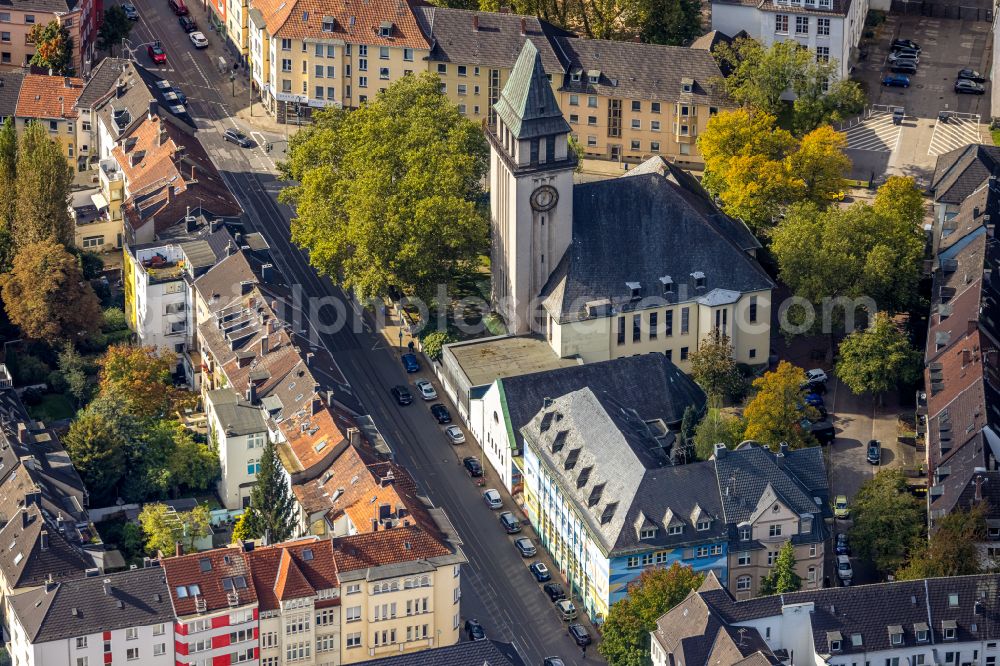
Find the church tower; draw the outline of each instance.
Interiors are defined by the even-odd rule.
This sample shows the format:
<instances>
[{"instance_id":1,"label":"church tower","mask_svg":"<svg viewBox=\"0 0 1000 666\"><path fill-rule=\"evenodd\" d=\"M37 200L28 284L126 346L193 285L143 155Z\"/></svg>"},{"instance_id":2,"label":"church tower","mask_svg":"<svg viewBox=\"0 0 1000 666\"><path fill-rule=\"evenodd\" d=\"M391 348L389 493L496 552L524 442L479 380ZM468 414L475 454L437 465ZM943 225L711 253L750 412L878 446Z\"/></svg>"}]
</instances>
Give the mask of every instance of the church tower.
<instances>
[{"instance_id":1,"label":"church tower","mask_svg":"<svg viewBox=\"0 0 1000 666\"><path fill-rule=\"evenodd\" d=\"M539 52L531 40L526 41L499 99L494 106L496 120L487 133L491 145L490 186L492 249L492 305L504 318L510 333L541 332L542 311L537 297L572 241L573 181L576 159L568 144L569 126L558 107L551 84L543 70Z\"/></svg>"}]
</instances>

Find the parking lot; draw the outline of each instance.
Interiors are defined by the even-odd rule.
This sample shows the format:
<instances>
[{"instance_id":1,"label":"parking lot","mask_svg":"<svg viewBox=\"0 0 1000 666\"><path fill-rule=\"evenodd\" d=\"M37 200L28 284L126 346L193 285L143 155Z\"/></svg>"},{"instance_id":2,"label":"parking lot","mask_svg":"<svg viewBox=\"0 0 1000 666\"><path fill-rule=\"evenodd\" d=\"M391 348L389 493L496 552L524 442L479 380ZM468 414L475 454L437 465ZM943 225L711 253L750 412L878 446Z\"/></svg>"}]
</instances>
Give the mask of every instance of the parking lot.
<instances>
[{"instance_id":1,"label":"parking lot","mask_svg":"<svg viewBox=\"0 0 1000 666\"><path fill-rule=\"evenodd\" d=\"M989 69L990 55L989 22L891 15L876 29L876 37L868 42L867 56L854 70L852 77L862 82L868 92L869 101L876 105L905 107L906 116L893 145L892 130L887 127L885 119L874 116L852 134L848 133L849 153L855 163L854 176L861 179L884 173L915 176L924 186L929 182L937 155L979 140L986 130L981 121L989 118L989 82L985 95L958 95L953 88L957 73L961 68L970 68L986 73ZM883 87L880 80L887 73L890 44L893 38L910 38L922 46L917 74L910 75L910 88ZM940 112L957 113L946 123L939 122Z\"/></svg>"}]
</instances>

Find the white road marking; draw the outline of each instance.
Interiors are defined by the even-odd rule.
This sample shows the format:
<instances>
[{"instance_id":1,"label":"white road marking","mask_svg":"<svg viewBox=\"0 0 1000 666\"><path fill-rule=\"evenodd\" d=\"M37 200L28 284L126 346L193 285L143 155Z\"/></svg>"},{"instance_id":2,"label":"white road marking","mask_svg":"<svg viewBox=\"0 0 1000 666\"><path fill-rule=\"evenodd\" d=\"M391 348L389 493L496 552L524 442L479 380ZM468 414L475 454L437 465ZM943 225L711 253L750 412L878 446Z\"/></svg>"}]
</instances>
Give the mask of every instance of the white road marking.
<instances>
[{"instance_id":1,"label":"white road marking","mask_svg":"<svg viewBox=\"0 0 1000 666\"><path fill-rule=\"evenodd\" d=\"M894 123L890 113L876 113L863 122L848 129L844 132L847 142L847 148L857 150L863 150L879 152L892 152L898 144L899 137L902 127Z\"/></svg>"}]
</instances>

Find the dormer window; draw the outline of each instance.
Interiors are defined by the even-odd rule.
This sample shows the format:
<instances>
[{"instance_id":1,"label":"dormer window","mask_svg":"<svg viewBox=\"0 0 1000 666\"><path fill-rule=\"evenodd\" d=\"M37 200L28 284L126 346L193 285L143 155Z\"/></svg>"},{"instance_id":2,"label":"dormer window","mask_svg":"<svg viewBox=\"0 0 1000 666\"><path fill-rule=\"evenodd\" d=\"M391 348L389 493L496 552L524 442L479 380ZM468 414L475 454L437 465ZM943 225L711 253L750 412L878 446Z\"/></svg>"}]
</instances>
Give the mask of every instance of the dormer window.
<instances>
[{"instance_id":1,"label":"dormer window","mask_svg":"<svg viewBox=\"0 0 1000 666\"><path fill-rule=\"evenodd\" d=\"M668 535L679 535L683 533L683 525L673 525L668 528Z\"/></svg>"},{"instance_id":2,"label":"dormer window","mask_svg":"<svg viewBox=\"0 0 1000 666\"><path fill-rule=\"evenodd\" d=\"M629 290L631 300L639 300L641 297L641 287L640 283L636 282L627 282L626 286Z\"/></svg>"},{"instance_id":3,"label":"dormer window","mask_svg":"<svg viewBox=\"0 0 1000 666\"><path fill-rule=\"evenodd\" d=\"M831 652L837 652L841 651L842 647L842 640L833 640L830 644L830 648Z\"/></svg>"},{"instance_id":4,"label":"dormer window","mask_svg":"<svg viewBox=\"0 0 1000 666\"><path fill-rule=\"evenodd\" d=\"M893 646L898 646L903 644L903 630L901 625L892 625L888 627L891 643Z\"/></svg>"},{"instance_id":5,"label":"dormer window","mask_svg":"<svg viewBox=\"0 0 1000 666\"><path fill-rule=\"evenodd\" d=\"M831 652L838 652L842 650L843 637L840 631L831 631L826 633Z\"/></svg>"},{"instance_id":6,"label":"dormer window","mask_svg":"<svg viewBox=\"0 0 1000 666\"><path fill-rule=\"evenodd\" d=\"M322 32L333 32L335 27L335 21L334 17L330 16L324 16L322 22Z\"/></svg>"},{"instance_id":7,"label":"dormer window","mask_svg":"<svg viewBox=\"0 0 1000 666\"><path fill-rule=\"evenodd\" d=\"M674 285L671 276L664 276L659 278L662 288L662 293L665 297L673 294L674 290Z\"/></svg>"},{"instance_id":8,"label":"dormer window","mask_svg":"<svg viewBox=\"0 0 1000 666\"><path fill-rule=\"evenodd\" d=\"M571 81L574 82L580 82L581 78L581 71L579 70L575 70L571 72Z\"/></svg>"},{"instance_id":9,"label":"dormer window","mask_svg":"<svg viewBox=\"0 0 1000 666\"><path fill-rule=\"evenodd\" d=\"M393 23L385 21L380 24L378 33L380 37L387 38L392 37L393 27Z\"/></svg>"},{"instance_id":10,"label":"dormer window","mask_svg":"<svg viewBox=\"0 0 1000 666\"><path fill-rule=\"evenodd\" d=\"M689 78L683 78L681 82L682 84L682 91L685 93L691 93L693 89L693 85L694 83L693 79Z\"/></svg>"},{"instance_id":11,"label":"dormer window","mask_svg":"<svg viewBox=\"0 0 1000 666\"><path fill-rule=\"evenodd\" d=\"M711 525L711 520L703 520L696 523L696 529L699 531L706 531L710 529Z\"/></svg>"},{"instance_id":12,"label":"dormer window","mask_svg":"<svg viewBox=\"0 0 1000 666\"><path fill-rule=\"evenodd\" d=\"M601 76L601 72L598 70L589 70L588 73L588 82L595 85L599 83Z\"/></svg>"},{"instance_id":13,"label":"dormer window","mask_svg":"<svg viewBox=\"0 0 1000 666\"><path fill-rule=\"evenodd\" d=\"M702 271L698 271L691 274L691 277L694 282L695 289L700 289L706 287L706 280L705 275Z\"/></svg>"},{"instance_id":14,"label":"dormer window","mask_svg":"<svg viewBox=\"0 0 1000 666\"><path fill-rule=\"evenodd\" d=\"M640 539L652 539L656 537L657 529L654 527L650 528L645 528L640 531Z\"/></svg>"},{"instance_id":15,"label":"dormer window","mask_svg":"<svg viewBox=\"0 0 1000 666\"><path fill-rule=\"evenodd\" d=\"M957 636L957 622L954 620L942 621L942 629L944 640L955 640Z\"/></svg>"},{"instance_id":16,"label":"dormer window","mask_svg":"<svg viewBox=\"0 0 1000 666\"><path fill-rule=\"evenodd\" d=\"M915 639L917 643L924 643L928 641L929 628L926 623L918 623L914 625L914 629Z\"/></svg>"},{"instance_id":17,"label":"dormer window","mask_svg":"<svg viewBox=\"0 0 1000 666\"><path fill-rule=\"evenodd\" d=\"M740 540L745 541L749 541L751 538L751 526L743 526L739 528L739 532Z\"/></svg>"}]
</instances>

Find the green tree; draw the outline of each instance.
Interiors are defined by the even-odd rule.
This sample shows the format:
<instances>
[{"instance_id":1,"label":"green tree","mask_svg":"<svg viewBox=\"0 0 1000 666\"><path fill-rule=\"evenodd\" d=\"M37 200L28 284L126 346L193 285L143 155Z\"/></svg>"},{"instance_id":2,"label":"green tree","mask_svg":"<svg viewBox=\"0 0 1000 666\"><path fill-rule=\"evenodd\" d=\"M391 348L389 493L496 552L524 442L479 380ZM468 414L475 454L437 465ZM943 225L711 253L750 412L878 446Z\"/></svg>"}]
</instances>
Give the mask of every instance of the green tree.
<instances>
[{"instance_id":1,"label":"green tree","mask_svg":"<svg viewBox=\"0 0 1000 666\"><path fill-rule=\"evenodd\" d=\"M292 536L295 530L294 513L294 499L291 495L284 473L273 442L267 441L260 458L260 468L250 495L250 505L247 511L246 526L246 533L254 538L266 538L268 543L277 543L285 540Z\"/></svg>"},{"instance_id":2,"label":"green tree","mask_svg":"<svg viewBox=\"0 0 1000 666\"><path fill-rule=\"evenodd\" d=\"M838 79L836 75L837 65L835 61L824 62L814 61L806 70L795 88L796 98L793 104L793 125L797 133L804 134L825 124L841 122L862 111L866 103L866 98L863 90L858 82L852 80Z\"/></svg>"},{"instance_id":3,"label":"green tree","mask_svg":"<svg viewBox=\"0 0 1000 666\"><path fill-rule=\"evenodd\" d=\"M100 321L100 308L98 300L89 283L84 282L78 261L60 245L52 240L44 241L23 246L15 257L11 272L0 276L0 291L9 320L19 327L25 336L53 344L63 341L76 340L96 332Z\"/></svg>"},{"instance_id":4,"label":"green tree","mask_svg":"<svg viewBox=\"0 0 1000 666\"><path fill-rule=\"evenodd\" d=\"M49 69L54 74L60 76L71 76L75 73L72 64L74 43L67 28L63 26L55 19L46 24L35 24L28 33L28 39L35 46L35 51L29 62L33 65Z\"/></svg>"},{"instance_id":5,"label":"green tree","mask_svg":"<svg viewBox=\"0 0 1000 666\"><path fill-rule=\"evenodd\" d=\"M58 368L66 384L68 392L73 396L75 402L78 407L85 403L90 393L90 386L86 371L86 363L71 343L66 341L58 357Z\"/></svg>"},{"instance_id":6,"label":"green tree","mask_svg":"<svg viewBox=\"0 0 1000 666\"><path fill-rule=\"evenodd\" d=\"M195 545L198 540L211 535L210 514L207 505L199 505L187 512L173 512L164 504L155 503L145 505L138 518L146 539L146 550L151 556L161 551L166 558L175 555L175 544L180 543L185 553L195 552Z\"/></svg>"},{"instance_id":7,"label":"green tree","mask_svg":"<svg viewBox=\"0 0 1000 666\"><path fill-rule=\"evenodd\" d=\"M869 328L851 333L840 345L836 367L837 375L855 394L874 393L881 399L884 394L900 385L910 384L919 377L923 355L912 346L907 336L885 312L876 313Z\"/></svg>"},{"instance_id":8,"label":"green tree","mask_svg":"<svg viewBox=\"0 0 1000 666\"><path fill-rule=\"evenodd\" d=\"M633 28L643 42L679 46L685 46L703 33L702 22L701 3L696 0L638 0L638 11L634 13L635 19Z\"/></svg>"},{"instance_id":9,"label":"green tree","mask_svg":"<svg viewBox=\"0 0 1000 666\"><path fill-rule=\"evenodd\" d=\"M68 433L63 437L62 441L76 469L83 479L95 506L101 506L114 500L117 494L117 486L126 472L126 449L122 445L122 432L113 416L99 406L92 405L79 413L71 423Z\"/></svg>"},{"instance_id":10,"label":"green tree","mask_svg":"<svg viewBox=\"0 0 1000 666\"><path fill-rule=\"evenodd\" d=\"M746 407L743 415L746 422L745 439L760 441L775 450L782 441L792 448L799 448L814 445L815 441L811 434L802 429L801 422L803 418L818 420L817 410L804 404L804 391L802 387L806 380L804 370L782 360L774 371L767 372L752 383L756 393Z\"/></svg>"},{"instance_id":11,"label":"green tree","mask_svg":"<svg viewBox=\"0 0 1000 666\"><path fill-rule=\"evenodd\" d=\"M795 570L795 552L791 540L784 543L773 566L768 574L761 580L761 595L781 594L799 590L801 586L801 579Z\"/></svg>"},{"instance_id":12,"label":"green tree","mask_svg":"<svg viewBox=\"0 0 1000 666\"><path fill-rule=\"evenodd\" d=\"M118 545L124 556L126 561L130 562L139 558L145 553L145 538L141 526L132 522L127 522L123 525L120 540Z\"/></svg>"},{"instance_id":13,"label":"green tree","mask_svg":"<svg viewBox=\"0 0 1000 666\"><path fill-rule=\"evenodd\" d=\"M169 422L172 429L172 447L167 466L170 472L172 486L177 493L182 489L195 492L205 491L211 488L220 477L221 473L218 453L205 444L195 440L190 431L177 422Z\"/></svg>"},{"instance_id":14,"label":"green tree","mask_svg":"<svg viewBox=\"0 0 1000 666\"><path fill-rule=\"evenodd\" d=\"M922 226L925 214L925 203L923 195L912 177L890 176L878 189L873 203L873 207L876 213L883 217L914 226Z\"/></svg>"},{"instance_id":15,"label":"green tree","mask_svg":"<svg viewBox=\"0 0 1000 666\"><path fill-rule=\"evenodd\" d=\"M693 451L695 435L699 421L699 416L697 411L693 405L688 405L683 412L679 435L680 442L686 451L690 450Z\"/></svg>"},{"instance_id":16,"label":"green tree","mask_svg":"<svg viewBox=\"0 0 1000 666\"><path fill-rule=\"evenodd\" d=\"M881 471L863 483L853 499L851 511L853 522L850 532L852 543L858 554L873 562L881 573L888 574L898 570L906 561L910 546L924 533L925 517L923 504L908 492L906 480L901 471L891 469Z\"/></svg>"},{"instance_id":17,"label":"green tree","mask_svg":"<svg viewBox=\"0 0 1000 666\"><path fill-rule=\"evenodd\" d=\"M695 456L700 460L708 460L714 455L716 443L723 443L730 449L734 448L743 441L746 428L745 422L737 416L725 413L718 409L710 409L707 415L698 425L695 432L694 441Z\"/></svg>"},{"instance_id":18,"label":"green tree","mask_svg":"<svg viewBox=\"0 0 1000 666\"><path fill-rule=\"evenodd\" d=\"M440 360L444 345L455 341L455 338L447 331L433 331L422 338L421 343L422 350L430 359L435 361Z\"/></svg>"},{"instance_id":19,"label":"green tree","mask_svg":"<svg viewBox=\"0 0 1000 666\"><path fill-rule=\"evenodd\" d=\"M74 240L74 226L68 211L69 193L72 180L72 171L63 154L59 143L50 137L48 132L39 122L30 122L21 133L17 151L15 190L15 220L12 230L13 240L18 250L30 244L50 239L70 248Z\"/></svg>"},{"instance_id":20,"label":"green tree","mask_svg":"<svg viewBox=\"0 0 1000 666\"><path fill-rule=\"evenodd\" d=\"M231 543L239 543L250 540L254 538L249 529L248 520L249 512L243 512L236 520L233 527Z\"/></svg>"},{"instance_id":21,"label":"green tree","mask_svg":"<svg viewBox=\"0 0 1000 666\"><path fill-rule=\"evenodd\" d=\"M122 344L109 347L100 361L100 394L128 407L129 412L139 418L161 418L167 415L177 396L172 381L172 373L177 360L173 354L151 346L144 347Z\"/></svg>"},{"instance_id":22,"label":"green tree","mask_svg":"<svg viewBox=\"0 0 1000 666\"><path fill-rule=\"evenodd\" d=\"M986 504L980 503L967 510L956 510L937 519L929 540L918 539L911 548L909 560L905 566L895 572L896 578L902 580L970 575L983 573L979 543L986 539Z\"/></svg>"},{"instance_id":23,"label":"green tree","mask_svg":"<svg viewBox=\"0 0 1000 666\"><path fill-rule=\"evenodd\" d=\"M124 10L118 5L112 5L105 10L103 20L98 33L98 48L104 51L108 51L110 56L114 58L114 48L129 36L133 23L128 18Z\"/></svg>"},{"instance_id":24,"label":"green tree","mask_svg":"<svg viewBox=\"0 0 1000 666\"><path fill-rule=\"evenodd\" d=\"M355 111L332 110L317 114L312 126L297 134L291 145L291 155L281 172L300 183L281 191L281 200L295 206L297 215L292 224L292 239L309 251L311 265L366 298L385 293L392 285L425 297L460 271L469 269L487 249L488 223L479 203L489 153L482 132L476 124L463 117L441 91L438 77L426 74L402 78L366 105Z\"/></svg>"},{"instance_id":25,"label":"green tree","mask_svg":"<svg viewBox=\"0 0 1000 666\"><path fill-rule=\"evenodd\" d=\"M628 588L628 596L612 605L602 628L602 641L598 648L599 653L608 661L609 666L644 666L650 662L650 632L655 628L657 619L686 598L691 591L697 589L704 580L704 575L695 573L691 568L675 562L668 568L658 567L646 569Z\"/></svg>"},{"instance_id":26,"label":"green tree","mask_svg":"<svg viewBox=\"0 0 1000 666\"><path fill-rule=\"evenodd\" d=\"M842 196L847 184L845 178L851 167L851 161L843 151L847 146L845 135L835 131L828 125L823 125L803 136L796 151L789 156L789 170L804 181L803 198L820 206L825 206L834 200Z\"/></svg>"},{"instance_id":27,"label":"green tree","mask_svg":"<svg viewBox=\"0 0 1000 666\"><path fill-rule=\"evenodd\" d=\"M700 343L697 350L690 355L691 375L710 397L726 399L742 394L743 389L743 380L734 358L730 338L718 329L713 329L707 338Z\"/></svg>"},{"instance_id":28,"label":"green tree","mask_svg":"<svg viewBox=\"0 0 1000 666\"><path fill-rule=\"evenodd\" d=\"M731 74L723 80L727 95L739 104L772 115L779 115L783 108L782 95L797 84L814 59L814 55L794 41L777 41L767 49L758 41L748 38L736 39L732 44L719 44L714 51L717 61L734 65Z\"/></svg>"},{"instance_id":29,"label":"green tree","mask_svg":"<svg viewBox=\"0 0 1000 666\"><path fill-rule=\"evenodd\" d=\"M13 117L7 117L0 128L0 272L7 272L10 268L14 255L13 227L15 222L16 196L16 173L18 141Z\"/></svg>"}]
</instances>

